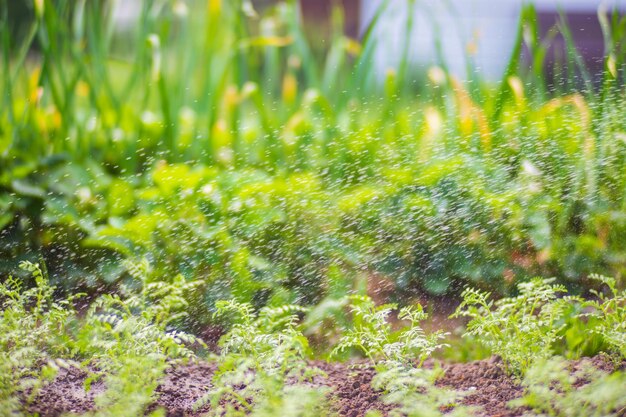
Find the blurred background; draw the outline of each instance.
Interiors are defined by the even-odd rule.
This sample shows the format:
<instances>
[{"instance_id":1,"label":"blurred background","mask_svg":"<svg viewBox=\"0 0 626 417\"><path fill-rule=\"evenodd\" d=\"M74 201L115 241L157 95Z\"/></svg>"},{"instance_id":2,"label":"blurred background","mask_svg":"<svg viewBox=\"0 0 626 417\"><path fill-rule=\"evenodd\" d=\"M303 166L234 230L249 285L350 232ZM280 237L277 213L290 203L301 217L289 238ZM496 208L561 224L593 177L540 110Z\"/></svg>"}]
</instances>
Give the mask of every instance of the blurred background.
<instances>
[{"instance_id":1,"label":"blurred background","mask_svg":"<svg viewBox=\"0 0 626 417\"><path fill-rule=\"evenodd\" d=\"M376 30L376 37L380 39L381 47L377 48L376 61L381 73L386 67L397 66L401 58L401 40L409 29L412 39L410 58L412 62L429 63L444 61L452 72L466 79L468 68L478 69L487 79L495 80L502 76L515 42L518 19L525 1L519 0L451 0L437 1L390 2ZM625 1L579 0L539 0L533 2L537 10L538 24L543 38L550 37L549 33L563 15L569 23L577 48L592 72L597 73L601 72L604 53L604 42L601 27L597 17L600 6L611 9L616 7L623 11L626 5ZM366 0L355 6L355 12L359 17L359 33L363 33L380 7L384 5L385 0ZM552 46L553 59L563 59L565 46L563 40L558 38ZM410 30L405 22L409 13L415 16ZM476 65L468 67L468 58Z\"/></svg>"},{"instance_id":2,"label":"blurred background","mask_svg":"<svg viewBox=\"0 0 626 417\"><path fill-rule=\"evenodd\" d=\"M538 1L534 6L520 1L315 0L252 1L248 0L6 0L0 3L3 43L0 79L4 88L0 120L0 271L12 271L17 260L45 258L53 277L68 290L104 291L129 278L121 260L148 258L157 277L206 277L207 286L197 309L231 297L260 304L311 303L367 287L391 299L459 293L468 282L507 295L518 281L531 276L552 276L582 291L591 272L626 277L625 124L621 94L626 64L626 1Z\"/></svg>"},{"instance_id":3,"label":"blurred background","mask_svg":"<svg viewBox=\"0 0 626 417\"><path fill-rule=\"evenodd\" d=\"M468 71L480 71L483 78L497 80L504 71L515 43L517 24L524 0L448 0L444 1L334 0L299 0L299 7L304 26L315 47L322 49L328 46L331 36L333 6L340 5L345 13L344 29L346 35L355 39L361 39L377 14L381 14L378 24L373 27L377 41L374 65L379 80L383 79L387 69L398 67L403 58L403 41L409 32L411 41L408 60L419 67L444 63L451 72L466 80L469 76ZM567 20L579 53L592 73L599 74L603 68L604 42L602 30L597 16L599 8L626 11L626 0L538 0L533 2L537 10L538 24L543 38L551 42L548 62L564 61L565 43L560 35L550 34L562 16ZM142 0L111 1L118 32L128 31L136 25L141 13ZM10 0L9 5L13 33L19 33L34 16L31 0ZM253 0L248 2L250 14L262 14L268 8L280 2L273 0ZM189 2L192 7L204 7L202 2Z\"/></svg>"}]
</instances>

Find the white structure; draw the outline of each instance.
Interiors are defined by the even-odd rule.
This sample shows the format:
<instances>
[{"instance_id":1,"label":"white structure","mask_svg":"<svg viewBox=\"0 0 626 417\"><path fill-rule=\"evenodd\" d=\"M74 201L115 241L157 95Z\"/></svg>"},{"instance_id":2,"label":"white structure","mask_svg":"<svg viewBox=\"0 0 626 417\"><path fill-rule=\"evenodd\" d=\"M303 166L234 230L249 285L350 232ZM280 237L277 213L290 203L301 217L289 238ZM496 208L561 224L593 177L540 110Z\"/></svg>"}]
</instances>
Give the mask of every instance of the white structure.
<instances>
[{"instance_id":1,"label":"white structure","mask_svg":"<svg viewBox=\"0 0 626 417\"><path fill-rule=\"evenodd\" d=\"M503 73L511 53L516 34L517 22L524 0L389 0L388 6L375 29L377 44L375 55L376 72L381 78L388 68L397 66L403 51L406 28L407 16L412 12L414 17L413 29L410 39L409 61L427 65L437 62L435 40L439 40L443 57L451 71L461 78L466 78L466 59L469 52L477 68L487 79L498 79ZM626 11L626 0L535 0L537 11L585 12L594 15L601 4L605 4L610 8L616 6ZM362 0L361 30L365 29L384 0Z\"/></svg>"},{"instance_id":2,"label":"white structure","mask_svg":"<svg viewBox=\"0 0 626 417\"><path fill-rule=\"evenodd\" d=\"M128 29L136 25L139 14L140 16L142 6L141 1L133 0L125 0L121 1L117 0L112 2L113 9L112 10L112 18L118 28L123 30Z\"/></svg>"}]
</instances>

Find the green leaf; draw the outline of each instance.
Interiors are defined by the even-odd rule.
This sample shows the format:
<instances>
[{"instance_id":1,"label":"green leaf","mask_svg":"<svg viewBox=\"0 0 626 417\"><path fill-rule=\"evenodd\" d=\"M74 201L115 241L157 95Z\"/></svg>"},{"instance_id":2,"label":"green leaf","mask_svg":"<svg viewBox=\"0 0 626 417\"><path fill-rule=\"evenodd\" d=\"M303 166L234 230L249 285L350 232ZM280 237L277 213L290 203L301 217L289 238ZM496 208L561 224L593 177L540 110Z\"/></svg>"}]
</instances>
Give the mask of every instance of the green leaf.
<instances>
[{"instance_id":1,"label":"green leaf","mask_svg":"<svg viewBox=\"0 0 626 417\"><path fill-rule=\"evenodd\" d=\"M46 191L41 187L26 180L15 180L11 182L12 189L18 194L23 196L32 197L43 199L46 197Z\"/></svg>"},{"instance_id":2,"label":"green leaf","mask_svg":"<svg viewBox=\"0 0 626 417\"><path fill-rule=\"evenodd\" d=\"M107 201L111 217L112 216L123 216L129 213L135 207L134 190L130 184L123 180L114 180L111 185L108 191Z\"/></svg>"}]
</instances>

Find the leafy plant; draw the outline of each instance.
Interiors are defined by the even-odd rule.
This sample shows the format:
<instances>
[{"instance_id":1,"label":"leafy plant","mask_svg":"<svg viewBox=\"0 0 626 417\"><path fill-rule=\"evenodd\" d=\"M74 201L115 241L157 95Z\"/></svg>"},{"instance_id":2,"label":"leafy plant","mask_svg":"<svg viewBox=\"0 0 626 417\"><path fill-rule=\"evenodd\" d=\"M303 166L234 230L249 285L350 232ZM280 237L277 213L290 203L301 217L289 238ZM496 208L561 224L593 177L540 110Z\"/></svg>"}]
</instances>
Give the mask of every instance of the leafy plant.
<instances>
[{"instance_id":1,"label":"leafy plant","mask_svg":"<svg viewBox=\"0 0 626 417\"><path fill-rule=\"evenodd\" d=\"M608 346L602 335L595 330L602 319L598 316L590 314L590 301L570 303L565 310L559 325L563 324L560 333L564 337L555 344L555 353L570 359L578 359L582 357L592 357L604 352L608 352Z\"/></svg>"},{"instance_id":2,"label":"leafy plant","mask_svg":"<svg viewBox=\"0 0 626 417\"><path fill-rule=\"evenodd\" d=\"M8 410L17 407L12 393L52 373L62 355L85 362L95 374L87 382L103 377L109 390L98 398L98 414L143 413L163 371L173 360L193 357L193 345L202 343L186 332L189 314L197 321L208 321L215 299L234 299L259 306L314 305L325 299L316 323L343 310L343 296L372 275L380 276L393 300L421 290L440 295L467 283L491 291L494 298L514 292L518 281L543 273L584 291L589 271L625 276L626 121L623 117L626 19L601 7L598 15L606 43L601 88L593 89L564 16L546 40L541 38L534 6L524 5L506 75L495 83L481 78L468 55L470 82L458 81L443 61L420 76L407 59L415 13L407 13L403 59L382 81L373 71L380 25L394 2L384 1L360 41L346 37L340 1L333 6L331 36L307 36L297 0L285 0L257 9L250 0L142 0L135 23L125 28L115 19L123 2L102 0L36 0L25 5L33 9L33 18L15 26L11 12L18 2L0 1L0 199L0 272L43 252L51 276L26 263L27 272L3 283L2 367ZM611 295L589 302L559 297L562 287L534 280L519 287L521 295L491 303L489 294L469 289L457 314L471 317L469 334L503 357L511 370L522 374L535 359L549 357L561 339L578 352L591 354L608 347L624 358L624 294L616 291L620 280L607 281ZM292 386L285 381L309 379L308 346L296 323L300 307L254 311L249 304L219 304L220 312L238 314L239 320L222 343L220 395L255 413L311 413L320 396L303 383ZM357 348L377 364L383 389L413 398L427 388L409 380L431 380L415 368L441 346L442 333L425 334L418 323L426 317L420 306L400 310L399 318L411 324L395 333L388 319L396 305L375 306L370 299L351 298L354 326L341 338L335 354ZM566 45L564 78L549 91L546 67L551 39L559 32ZM86 316L76 317L67 294L79 289L110 292L94 302ZM528 71L522 69L520 54L526 48L533 60ZM407 5L431 12L429 2L406 0ZM19 287L32 272L36 288ZM407 387L393 387L392 379L406 379ZM588 88L578 93L579 73ZM202 294L193 280L202 276ZM149 262L122 262L145 257Z\"/></svg>"},{"instance_id":3,"label":"leafy plant","mask_svg":"<svg viewBox=\"0 0 626 417\"><path fill-rule=\"evenodd\" d=\"M41 270L40 265L22 261L20 268L30 273L36 284L31 288L25 288L25 283L21 280L10 276L0 284L0 415L6 416L19 415L25 404L19 399L33 397L44 380L52 378L60 366L72 366L66 361L55 361L71 353L73 346L71 336L71 329L74 318L73 303L81 294L57 301L52 297L56 288L50 285L45 269Z\"/></svg>"},{"instance_id":4,"label":"leafy plant","mask_svg":"<svg viewBox=\"0 0 626 417\"><path fill-rule=\"evenodd\" d=\"M330 390L325 387L318 387L287 379L277 374L271 374L261 369L251 368L252 363L244 361L236 364L234 368L226 368L223 362L219 370L221 374L214 379L215 388L196 404L197 408L210 400L211 408L207 415L214 416L224 415L233 417L250 415L258 417L266 417L278 415L293 417L303 417L326 416L332 415L329 399Z\"/></svg>"},{"instance_id":5,"label":"leafy plant","mask_svg":"<svg viewBox=\"0 0 626 417\"><path fill-rule=\"evenodd\" d=\"M216 299L235 297L248 302L315 304L326 296L328 267L339 263L347 276L359 273L361 266L390 277L398 296L419 288L438 295L450 291L456 283L474 283L506 295L518 280L539 274L581 284L590 271L624 275L623 167L625 161L622 77L623 19L603 9L599 16L607 50L602 89L576 92L577 74L566 72L563 90L548 91L545 75L550 38L559 30L567 44L568 67L582 68L564 18L547 39L541 39L533 5L524 6L506 75L496 82L482 79L476 69L467 85L446 71L445 61L428 70L421 83L408 82L417 76L406 55L384 81L376 77L370 65L380 45L376 34L392 3L380 9L360 42L345 36L342 8L335 5L330 36L306 36L297 1L282 1L256 10L249 1L211 0L209 8L202 1L140 1L136 24L123 28L115 21L120 1L38 1L27 4L37 11L18 34L10 29L12 2L0 5L2 47L0 118L0 227L0 269L9 271L14 261L42 251L46 256L52 281L69 292L78 284L93 288L120 281L119 257L148 257L161 276L209 276L205 296L211 307ZM532 57L531 69L523 70L519 54L526 46ZM431 13L430 4L406 1ZM412 13L407 13L406 29L413 27ZM215 69L207 79L204 68Z\"/></svg>"},{"instance_id":6,"label":"leafy plant","mask_svg":"<svg viewBox=\"0 0 626 417\"><path fill-rule=\"evenodd\" d=\"M21 280L10 277L0 285L0 300L2 307L0 345L0 370L0 409L4 415L19 415L29 399L34 397L42 383L52 379L60 367L86 366L91 373L84 383L88 391L95 380L102 378L107 389L96 397L96 409L89 415L113 417L144 414L167 367L179 360L195 357L191 347L204 345L200 339L170 327L185 317L187 302L184 294L197 286L196 282L187 282L178 276L170 285L161 280L150 282L150 265L144 260L127 264L129 271L136 279L141 288L139 292L129 289L125 290L125 296L110 294L103 295L93 302L84 317L77 317L73 304L81 293L56 302L53 297L55 288L49 284L46 272L37 265L24 261L19 267L31 273L35 282L32 288L25 289Z\"/></svg>"},{"instance_id":7,"label":"leafy plant","mask_svg":"<svg viewBox=\"0 0 626 417\"><path fill-rule=\"evenodd\" d=\"M166 369L180 359L190 359L196 357L190 347L203 345L202 341L194 336L169 327L187 316L185 294L198 286L198 282L186 282L182 276L177 276L170 284L163 281L151 282L150 265L145 259L135 262L127 262L127 268L141 287L140 291L125 290L126 297L110 294L102 295L92 304L77 336L77 341L81 354L88 358L88 362L97 369L86 381L86 389L96 379L103 378L107 389L96 398L96 410L94 416L111 417L127 415L141 415L152 402L154 393Z\"/></svg>"},{"instance_id":8,"label":"leafy plant","mask_svg":"<svg viewBox=\"0 0 626 417\"><path fill-rule=\"evenodd\" d=\"M622 358L626 358L626 290L618 291L616 279L599 275L592 275L589 277L607 286L609 290L609 295L599 291L592 290L599 299L586 304L594 309L589 315L597 319L594 332L601 335L603 339L611 351Z\"/></svg>"},{"instance_id":9,"label":"leafy plant","mask_svg":"<svg viewBox=\"0 0 626 417\"><path fill-rule=\"evenodd\" d=\"M279 307L264 307L256 314L250 304L242 304L231 300L218 302L216 316L223 316L227 314L234 314L236 321L229 332L220 340L222 355L244 358L252 358L257 364L254 368L260 368L272 373L298 372L298 367L304 364L304 359L310 354L309 350L308 341L297 328L298 314L307 311L305 308L295 305L286 305Z\"/></svg>"},{"instance_id":10,"label":"leafy plant","mask_svg":"<svg viewBox=\"0 0 626 417\"><path fill-rule=\"evenodd\" d=\"M333 351L335 355L350 348L356 348L360 350L374 363L394 363L407 365L416 359L419 366L436 350L446 345L438 342L445 337L446 333L439 331L427 335L418 324L428 317L421 305L404 307L399 311L398 319L409 321L410 325L394 334L388 320L389 315L398 307L394 304L387 304L376 306L373 300L367 296L349 296L351 311L353 315L353 328L346 331Z\"/></svg>"},{"instance_id":11,"label":"leafy plant","mask_svg":"<svg viewBox=\"0 0 626 417\"><path fill-rule=\"evenodd\" d=\"M621 371L609 374L598 370L591 365L584 366L573 374L568 363L561 358L555 357L550 359L541 359L529 368L522 381L526 391L522 398L512 401L510 405L515 407L522 406L528 407L533 411L524 415L540 416L579 417L588 416L621 416L626 408L626 399L623 394L623 388L626 383L626 374Z\"/></svg>"},{"instance_id":12,"label":"leafy plant","mask_svg":"<svg viewBox=\"0 0 626 417\"><path fill-rule=\"evenodd\" d=\"M380 370L372 381L372 387L384 393L383 401L396 407L388 414L393 417L439 417L446 415L461 417L473 415L468 408L459 405L458 401L464 394L452 390L436 387L435 382L441 374L441 369L409 368L395 364ZM443 409L449 411L444 414Z\"/></svg>"},{"instance_id":13,"label":"leafy plant","mask_svg":"<svg viewBox=\"0 0 626 417\"><path fill-rule=\"evenodd\" d=\"M354 295L347 297L352 315L353 327L345 332L331 354L335 355L352 348L360 349L375 365L376 375L372 381L373 388L383 392L385 402L395 406L389 415L396 416L413 416L417 417L440 416L440 407L453 406L459 397L457 393L434 387L435 380L440 376L440 369L428 370L420 368L424 361L431 356L433 352L447 345L439 343L448 334L440 331L427 335L420 326L420 322L428 317L420 304L400 309L397 318L402 321L408 321L410 325L395 332L388 320L393 311L398 309L396 304L387 304L376 306L373 300L367 296ZM452 414L460 416L462 411L458 409Z\"/></svg>"},{"instance_id":14,"label":"leafy plant","mask_svg":"<svg viewBox=\"0 0 626 417\"><path fill-rule=\"evenodd\" d=\"M250 304L243 304L232 300L218 302L216 316L235 315L235 323L230 330L220 341L221 353L218 360L219 368L213 379L214 389L196 403L196 408L211 402L211 415L241 416L250 414L256 416L284 415L289 416L307 416L326 415L326 390L305 385L304 382L323 375L318 369L309 366L306 361L309 351L307 338L297 329L298 314L307 310L297 305L286 305L274 308L264 307L256 314Z\"/></svg>"},{"instance_id":15,"label":"leafy plant","mask_svg":"<svg viewBox=\"0 0 626 417\"><path fill-rule=\"evenodd\" d=\"M452 317L470 317L471 319L467 326L466 334L475 337L493 352L502 358L507 368L513 373L522 374L537 360L551 357L554 353L554 343L561 337L562 317L569 303L580 300L574 297L559 298L559 293L567 293L565 287L553 284L554 279L535 278L527 282L518 284L519 296L493 301L489 300L490 294L469 288L463 291L463 300Z\"/></svg>"},{"instance_id":16,"label":"leafy plant","mask_svg":"<svg viewBox=\"0 0 626 417\"><path fill-rule=\"evenodd\" d=\"M165 370L171 365L159 354L143 355L127 354L129 355L117 357L108 363L108 372L101 376L107 389L102 393L97 395L95 401L95 411L85 413L85 417L108 417L141 416L146 414L148 408L155 400L155 392L164 375ZM158 409L146 415L152 417L160 417L164 415L163 410ZM88 383L91 384L92 379L88 379Z\"/></svg>"}]
</instances>

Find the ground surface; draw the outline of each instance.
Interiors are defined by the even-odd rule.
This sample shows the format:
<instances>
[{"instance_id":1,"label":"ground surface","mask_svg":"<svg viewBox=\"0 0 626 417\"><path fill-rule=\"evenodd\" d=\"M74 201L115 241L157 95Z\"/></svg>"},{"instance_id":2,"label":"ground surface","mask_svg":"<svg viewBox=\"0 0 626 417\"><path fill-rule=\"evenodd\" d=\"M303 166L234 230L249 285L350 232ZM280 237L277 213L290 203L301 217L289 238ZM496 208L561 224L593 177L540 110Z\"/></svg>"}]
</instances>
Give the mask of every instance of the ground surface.
<instances>
[{"instance_id":1,"label":"ground surface","mask_svg":"<svg viewBox=\"0 0 626 417\"><path fill-rule=\"evenodd\" d=\"M500 361L496 358L466 363L444 365L445 375L436 383L440 386L468 392L462 402L468 405L480 407L479 416L502 417L522 416L524 410L507 408L507 402L522 395L523 391L517 382L503 372ZM370 383L375 371L371 368L355 367L339 363L314 362L314 365L325 371L329 377L321 383L331 387L336 398L335 407L340 416L356 417L365 415L367 411L373 409L382 411L385 415L390 408L382 402L381 395L373 390ZM165 380L158 389L158 397L156 405L165 408L169 417L196 416L201 415L203 410L194 413L193 405L207 390L211 383L211 378L215 368L212 364L196 363L173 368L168 371ZM58 416L65 412L86 412L94 407L94 397L104 389L102 383L95 383L89 393L84 392L83 382L87 374L83 371L77 369L61 370L55 381L44 388L32 404L31 411L43 417ZM597 357L572 363L575 368L585 361L590 362L599 369L609 372L613 370L613 364L604 357Z\"/></svg>"}]
</instances>

